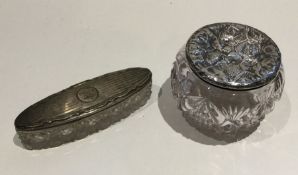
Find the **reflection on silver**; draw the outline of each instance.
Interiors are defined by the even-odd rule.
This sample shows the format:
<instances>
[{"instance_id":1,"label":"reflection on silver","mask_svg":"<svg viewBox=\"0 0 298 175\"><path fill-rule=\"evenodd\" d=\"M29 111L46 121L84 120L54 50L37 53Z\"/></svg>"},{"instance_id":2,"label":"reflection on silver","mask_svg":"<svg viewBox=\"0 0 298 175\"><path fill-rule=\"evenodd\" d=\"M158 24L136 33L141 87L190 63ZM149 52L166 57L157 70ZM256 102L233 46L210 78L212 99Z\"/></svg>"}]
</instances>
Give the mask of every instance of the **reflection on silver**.
<instances>
[{"instance_id":1,"label":"reflection on silver","mask_svg":"<svg viewBox=\"0 0 298 175\"><path fill-rule=\"evenodd\" d=\"M280 99L283 91L284 83L284 75L282 65L274 79L266 85L259 88L248 90L243 90L239 91L235 90L221 88L208 83L200 79L192 70L186 57L185 47L183 47L177 55L171 75L171 82L173 95L177 98L178 108L183 111L183 115L189 124L193 126L206 135L207 135L219 140L224 140L228 142L239 140L247 136L251 133L256 130L262 120L264 119L265 115L273 110L275 101Z\"/></svg>"},{"instance_id":2,"label":"reflection on silver","mask_svg":"<svg viewBox=\"0 0 298 175\"><path fill-rule=\"evenodd\" d=\"M245 25L233 23L217 23L215 24L207 25L198 30L191 36L186 45L186 56L194 73L207 82L220 87L239 90L256 88L265 85L276 77L276 75L280 68L281 62L281 55L279 49L272 39L262 32L252 27Z\"/></svg>"}]
</instances>

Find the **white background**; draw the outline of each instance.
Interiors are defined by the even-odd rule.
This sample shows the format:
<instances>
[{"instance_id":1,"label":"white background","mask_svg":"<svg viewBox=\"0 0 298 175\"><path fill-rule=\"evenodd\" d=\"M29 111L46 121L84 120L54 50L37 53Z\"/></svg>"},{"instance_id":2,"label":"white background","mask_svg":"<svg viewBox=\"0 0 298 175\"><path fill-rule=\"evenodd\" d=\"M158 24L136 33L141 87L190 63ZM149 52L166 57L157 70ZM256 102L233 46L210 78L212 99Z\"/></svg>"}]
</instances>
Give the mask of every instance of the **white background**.
<instances>
[{"instance_id":1,"label":"white background","mask_svg":"<svg viewBox=\"0 0 298 175\"><path fill-rule=\"evenodd\" d=\"M239 175L293 175L298 173L298 118L298 86L298 1L280 0L221 1L201 0L91 0L0 0L0 109L0 175L33 175L37 174L50 175L114 174L119 175L171 175L182 174L211 175L216 174ZM202 135L185 123L179 111L175 109L175 103L170 94L169 79L170 71L176 53L194 31L204 25L216 22L226 22L230 21L251 25L267 33L279 46L286 72L286 85L282 99L276 106L275 111L266 117L257 131L242 141L225 145ZM128 118L101 132L92 135L82 140L55 148L37 151L29 151L22 148L15 134L14 120L20 112L32 104L49 95L81 81L109 72L133 66L149 67L153 73L153 94L148 104Z\"/></svg>"}]
</instances>

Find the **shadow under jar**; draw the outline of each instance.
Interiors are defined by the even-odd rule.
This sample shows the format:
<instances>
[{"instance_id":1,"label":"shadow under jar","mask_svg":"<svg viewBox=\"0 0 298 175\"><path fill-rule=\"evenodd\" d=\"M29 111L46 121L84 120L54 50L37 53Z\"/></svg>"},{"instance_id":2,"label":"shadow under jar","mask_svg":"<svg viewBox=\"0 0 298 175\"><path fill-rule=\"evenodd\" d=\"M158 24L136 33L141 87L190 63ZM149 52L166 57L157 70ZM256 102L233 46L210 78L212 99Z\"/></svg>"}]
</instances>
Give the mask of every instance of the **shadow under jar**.
<instances>
[{"instance_id":1,"label":"shadow under jar","mask_svg":"<svg viewBox=\"0 0 298 175\"><path fill-rule=\"evenodd\" d=\"M275 101L280 99L283 91L284 83L284 73L281 61L281 55L279 49L272 39L262 32L252 27L245 25L233 23L217 23L205 26L196 31L189 39L186 45L178 52L171 75L171 82L173 95L177 98L178 107L189 124L197 129L204 134L218 140L223 140L227 142L233 142L244 138L256 130L266 115L273 110Z\"/></svg>"}]
</instances>

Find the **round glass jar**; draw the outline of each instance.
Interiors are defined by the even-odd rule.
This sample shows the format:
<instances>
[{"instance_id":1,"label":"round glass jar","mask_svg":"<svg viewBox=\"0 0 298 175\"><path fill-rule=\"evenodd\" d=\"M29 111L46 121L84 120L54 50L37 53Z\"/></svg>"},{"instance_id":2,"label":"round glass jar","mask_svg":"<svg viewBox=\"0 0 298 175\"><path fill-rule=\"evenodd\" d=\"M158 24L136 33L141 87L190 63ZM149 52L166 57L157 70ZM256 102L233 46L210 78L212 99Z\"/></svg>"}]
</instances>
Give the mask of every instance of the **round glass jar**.
<instances>
[{"instance_id":1,"label":"round glass jar","mask_svg":"<svg viewBox=\"0 0 298 175\"><path fill-rule=\"evenodd\" d=\"M252 27L240 24L232 23L217 23L202 27L193 34L189 39L186 45L178 52L171 75L171 82L173 95L177 98L178 107L189 124L197 129L204 134L219 140L223 140L229 142L237 141L247 136L257 129L265 115L273 110L275 101L280 99L283 91L284 83L284 74L281 62L281 55L279 49L272 39L262 32Z\"/></svg>"}]
</instances>

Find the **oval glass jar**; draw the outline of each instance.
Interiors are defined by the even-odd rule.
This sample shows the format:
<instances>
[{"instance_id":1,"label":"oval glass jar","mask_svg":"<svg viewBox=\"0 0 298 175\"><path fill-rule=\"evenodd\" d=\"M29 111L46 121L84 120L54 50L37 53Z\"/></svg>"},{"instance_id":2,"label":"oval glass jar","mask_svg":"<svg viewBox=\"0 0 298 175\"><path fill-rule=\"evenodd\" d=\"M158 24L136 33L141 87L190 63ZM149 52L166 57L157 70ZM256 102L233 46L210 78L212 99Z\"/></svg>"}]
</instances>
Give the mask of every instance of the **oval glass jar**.
<instances>
[{"instance_id":1,"label":"oval glass jar","mask_svg":"<svg viewBox=\"0 0 298 175\"><path fill-rule=\"evenodd\" d=\"M257 128L265 115L273 110L275 101L280 99L284 85L284 74L281 62L281 55L278 48L271 38L262 32L254 28L245 25L233 23L217 23L205 26L195 32L190 38L185 46L177 54L171 76L172 92L177 99L178 105L188 123L204 134L219 140L223 140L229 142L237 141L247 136Z\"/></svg>"},{"instance_id":2,"label":"oval glass jar","mask_svg":"<svg viewBox=\"0 0 298 175\"><path fill-rule=\"evenodd\" d=\"M43 99L24 110L15 120L15 128L23 145L27 149L41 149L55 147L70 142L84 138L100 130L106 129L111 125L125 118L142 106L145 105L151 94L152 78L152 74L150 70L146 68L130 68L121 70L102 75L98 77L79 83Z\"/></svg>"}]
</instances>

